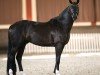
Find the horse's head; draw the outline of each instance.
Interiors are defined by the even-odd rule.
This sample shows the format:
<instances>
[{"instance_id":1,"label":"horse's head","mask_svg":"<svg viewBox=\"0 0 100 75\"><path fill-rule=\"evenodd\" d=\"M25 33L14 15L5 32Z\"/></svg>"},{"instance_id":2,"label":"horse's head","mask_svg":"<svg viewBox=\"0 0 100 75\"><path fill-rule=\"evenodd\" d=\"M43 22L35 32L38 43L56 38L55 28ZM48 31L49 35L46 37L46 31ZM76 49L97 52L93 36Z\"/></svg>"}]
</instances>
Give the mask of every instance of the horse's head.
<instances>
[{"instance_id":1,"label":"horse's head","mask_svg":"<svg viewBox=\"0 0 100 75\"><path fill-rule=\"evenodd\" d=\"M76 20L79 12L79 7L78 6L79 0L76 1L78 2L73 2L70 0L68 1L72 4L71 5L70 4L68 8L70 9L68 11L71 16L72 16L73 20Z\"/></svg>"}]
</instances>

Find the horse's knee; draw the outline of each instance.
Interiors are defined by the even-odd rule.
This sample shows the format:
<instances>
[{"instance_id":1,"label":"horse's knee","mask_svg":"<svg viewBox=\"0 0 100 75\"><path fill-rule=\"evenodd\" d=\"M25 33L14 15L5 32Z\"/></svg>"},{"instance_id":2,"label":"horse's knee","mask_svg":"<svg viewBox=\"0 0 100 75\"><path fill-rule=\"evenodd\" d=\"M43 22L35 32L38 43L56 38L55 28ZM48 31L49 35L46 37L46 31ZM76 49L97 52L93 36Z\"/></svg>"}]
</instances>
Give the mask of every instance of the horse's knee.
<instances>
[{"instance_id":1,"label":"horse's knee","mask_svg":"<svg viewBox=\"0 0 100 75\"><path fill-rule=\"evenodd\" d=\"M20 59L17 54L16 59L18 62Z\"/></svg>"},{"instance_id":2,"label":"horse's knee","mask_svg":"<svg viewBox=\"0 0 100 75\"><path fill-rule=\"evenodd\" d=\"M22 59L22 57L24 50L23 51L21 47L20 51L18 51L16 57L17 61L21 61Z\"/></svg>"},{"instance_id":3,"label":"horse's knee","mask_svg":"<svg viewBox=\"0 0 100 75\"><path fill-rule=\"evenodd\" d=\"M22 59L20 55L17 54L16 59L17 61L21 61L21 59Z\"/></svg>"}]
</instances>

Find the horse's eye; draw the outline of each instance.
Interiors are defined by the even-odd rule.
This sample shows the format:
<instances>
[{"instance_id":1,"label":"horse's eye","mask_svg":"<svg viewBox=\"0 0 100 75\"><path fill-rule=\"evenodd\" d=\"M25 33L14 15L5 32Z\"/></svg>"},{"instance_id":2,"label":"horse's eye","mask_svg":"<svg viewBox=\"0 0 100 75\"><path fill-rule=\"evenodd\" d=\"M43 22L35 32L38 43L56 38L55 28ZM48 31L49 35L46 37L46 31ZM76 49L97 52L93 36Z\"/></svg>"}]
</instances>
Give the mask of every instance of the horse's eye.
<instances>
[{"instance_id":1,"label":"horse's eye","mask_svg":"<svg viewBox=\"0 0 100 75\"><path fill-rule=\"evenodd\" d=\"M75 12L78 14L79 12L80 11Z\"/></svg>"}]
</instances>

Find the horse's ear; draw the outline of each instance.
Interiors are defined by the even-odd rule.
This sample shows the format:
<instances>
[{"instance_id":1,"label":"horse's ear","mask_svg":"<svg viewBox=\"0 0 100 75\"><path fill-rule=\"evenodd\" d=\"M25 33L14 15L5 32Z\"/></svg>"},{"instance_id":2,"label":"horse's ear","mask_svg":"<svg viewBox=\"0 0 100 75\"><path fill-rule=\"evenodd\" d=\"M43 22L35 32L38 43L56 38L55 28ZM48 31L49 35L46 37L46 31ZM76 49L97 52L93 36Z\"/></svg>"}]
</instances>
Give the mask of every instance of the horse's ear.
<instances>
[{"instance_id":1,"label":"horse's ear","mask_svg":"<svg viewBox=\"0 0 100 75\"><path fill-rule=\"evenodd\" d=\"M80 3L79 2L79 0L77 0L76 4Z\"/></svg>"},{"instance_id":2,"label":"horse's ear","mask_svg":"<svg viewBox=\"0 0 100 75\"><path fill-rule=\"evenodd\" d=\"M72 4L74 3L70 0L68 1Z\"/></svg>"},{"instance_id":3,"label":"horse's ear","mask_svg":"<svg viewBox=\"0 0 100 75\"><path fill-rule=\"evenodd\" d=\"M78 2L72 2L72 0L70 0L68 1L72 4L78 4L79 2L79 0L76 1Z\"/></svg>"}]
</instances>

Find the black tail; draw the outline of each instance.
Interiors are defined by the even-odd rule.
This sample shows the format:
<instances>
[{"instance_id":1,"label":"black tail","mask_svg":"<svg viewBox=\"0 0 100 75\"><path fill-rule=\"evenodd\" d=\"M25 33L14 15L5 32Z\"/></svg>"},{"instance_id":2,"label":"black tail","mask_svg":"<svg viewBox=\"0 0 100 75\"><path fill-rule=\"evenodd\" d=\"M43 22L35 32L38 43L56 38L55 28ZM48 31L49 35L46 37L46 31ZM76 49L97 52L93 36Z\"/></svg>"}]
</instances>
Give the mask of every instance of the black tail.
<instances>
[{"instance_id":1,"label":"black tail","mask_svg":"<svg viewBox=\"0 0 100 75\"><path fill-rule=\"evenodd\" d=\"M8 49L7 54L9 54L9 52L10 52L12 47L11 40L10 29L8 32Z\"/></svg>"}]
</instances>

